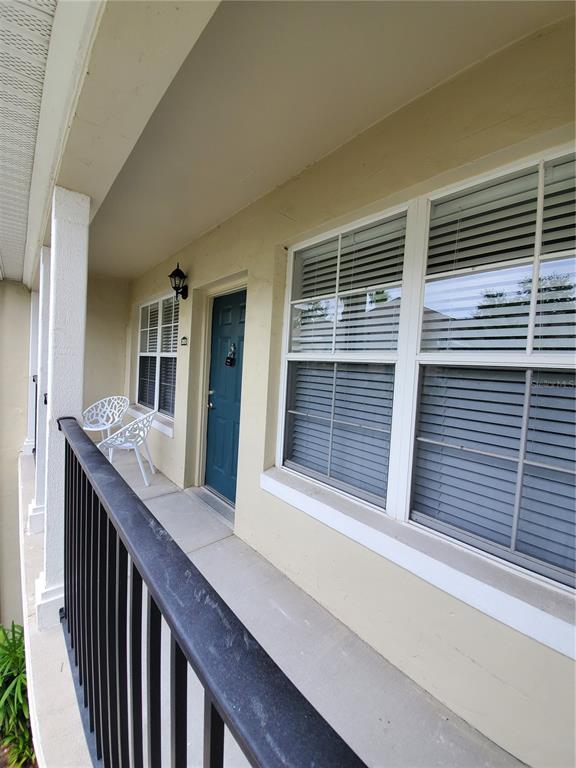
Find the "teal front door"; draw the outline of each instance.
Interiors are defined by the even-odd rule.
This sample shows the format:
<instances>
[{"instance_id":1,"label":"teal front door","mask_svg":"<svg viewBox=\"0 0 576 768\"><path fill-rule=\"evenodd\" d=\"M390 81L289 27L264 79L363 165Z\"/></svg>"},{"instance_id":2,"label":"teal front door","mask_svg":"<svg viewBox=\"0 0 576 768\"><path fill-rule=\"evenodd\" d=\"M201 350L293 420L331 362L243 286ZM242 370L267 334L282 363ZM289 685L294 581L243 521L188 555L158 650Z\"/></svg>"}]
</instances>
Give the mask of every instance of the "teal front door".
<instances>
[{"instance_id":1,"label":"teal front door","mask_svg":"<svg viewBox=\"0 0 576 768\"><path fill-rule=\"evenodd\" d=\"M210 373L209 380L207 445L205 479L205 484L234 504L236 496L237 468L241 390L246 298L246 290L215 298L213 306Z\"/></svg>"}]
</instances>

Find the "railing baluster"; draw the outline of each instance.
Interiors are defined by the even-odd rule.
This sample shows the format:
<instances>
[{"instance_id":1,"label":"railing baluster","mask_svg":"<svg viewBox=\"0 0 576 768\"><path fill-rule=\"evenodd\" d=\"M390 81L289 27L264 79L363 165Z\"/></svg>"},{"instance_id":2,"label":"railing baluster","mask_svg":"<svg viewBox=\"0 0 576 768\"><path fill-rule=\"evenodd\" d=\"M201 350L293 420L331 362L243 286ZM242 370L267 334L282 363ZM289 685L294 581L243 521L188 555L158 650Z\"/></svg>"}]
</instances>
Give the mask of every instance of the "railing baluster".
<instances>
[{"instance_id":1,"label":"railing baluster","mask_svg":"<svg viewBox=\"0 0 576 768\"><path fill-rule=\"evenodd\" d=\"M120 760L122 766L129 767L129 733L128 700L127 646L127 578L128 558L126 549L119 539L117 545L117 574L116 597L117 614L116 618L117 628L117 647L116 651L117 663L117 674L119 734Z\"/></svg>"},{"instance_id":2,"label":"railing baluster","mask_svg":"<svg viewBox=\"0 0 576 768\"><path fill-rule=\"evenodd\" d=\"M88 684L89 686L87 671L88 666L87 647L87 624L86 605L87 585L86 581L87 571L87 527L88 523L87 500L87 491L88 481L81 467L80 520L81 518L79 549L80 549L79 570L80 619L80 638L81 664L83 680L83 700L85 708L88 704Z\"/></svg>"},{"instance_id":3,"label":"railing baluster","mask_svg":"<svg viewBox=\"0 0 576 768\"><path fill-rule=\"evenodd\" d=\"M147 660L148 676L147 680L148 702L148 726L149 764L154 768L161 765L161 614L151 595L148 592L147 631Z\"/></svg>"},{"instance_id":4,"label":"railing baluster","mask_svg":"<svg viewBox=\"0 0 576 768\"><path fill-rule=\"evenodd\" d=\"M76 517L76 534L75 538L76 554L75 581L76 606L75 611L76 640L77 660L79 680L80 687L84 685L82 650L82 582L81 578L82 566L81 548L83 521L82 508L82 470L79 462L77 465L77 494Z\"/></svg>"},{"instance_id":5,"label":"railing baluster","mask_svg":"<svg viewBox=\"0 0 576 768\"><path fill-rule=\"evenodd\" d=\"M70 519L70 553L71 557L70 568L70 586L71 590L70 595L70 634L71 646L74 651L74 659L76 665L77 663L76 636L75 626L76 614L76 575L75 571L76 561L76 534L77 512L77 499L76 495L77 477L77 459L74 455L71 467L71 496Z\"/></svg>"},{"instance_id":6,"label":"railing baluster","mask_svg":"<svg viewBox=\"0 0 576 768\"><path fill-rule=\"evenodd\" d=\"M132 563L131 577L130 624L130 671L131 693L132 727L131 741L132 745L132 760L134 768L143 768L143 737L142 714L142 579L136 567Z\"/></svg>"},{"instance_id":7,"label":"railing baluster","mask_svg":"<svg viewBox=\"0 0 576 768\"><path fill-rule=\"evenodd\" d=\"M97 602L96 598L97 590L97 498L94 491L90 485L89 502L89 520L90 518L88 549L89 570L88 589L88 595L89 607L88 612L89 634L89 655L90 661L89 670L91 683L89 708L90 712L90 725L91 731L95 732L97 743L100 736L99 729L99 719L98 715L99 709L99 677L97 659Z\"/></svg>"},{"instance_id":8,"label":"railing baluster","mask_svg":"<svg viewBox=\"0 0 576 768\"><path fill-rule=\"evenodd\" d=\"M69 577L70 559L69 545L70 539L70 505L71 501L70 474L71 449L69 444L66 440L65 447L65 496L64 519L64 582L65 586L64 597L64 613L66 630L69 634L69 607L70 585Z\"/></svg>"},{"instance_id":9,"label":"railing baluster","mask_svg":"<svg viewBox=\"0 0 576 768\"><path fill-rule=\"evenodd\" d=\"M207 690L205 690L204 703L204 738L203 761L203 768L223 768L224 752L224 723L213 702Z\"/></svg>"},{"instance_id":10,"label":"railing baluster","mask_svg":"<svg viewBox=\"0 0 576 768\"><path fill-rule=\"evenodd\" d=\"M107 599L107 560L108 538L108 518L100 503L98 509L99 524L98 545L98 654L100 689L100 725L102 737L101 754L106 768L110 765L110 742L109 721L107 659L108 652L107 637L107 621L106 617Z\"/></svg>"},{"instance_id":11,"label":"railing baluster","mask_svg":"<svg viewBox=\"0 0 576 768\"><path fill-rule=\"evenodd\" d=\"M188 667L186 659L180 647L171 633L170 648L170 712L171 734L171 768L186 768L187 762L187 673Z\"/></svg>"},{"instance_id":12,"label":"railing baluster","mask_svg":"<svg viewBox=\"0 0 576 768\"><path fill-rule=\"evenodd\" d=\"M73 574L75 603L74 612L75 654L75 662L78 668L78 675L80 687L83 685L83 680L81 662L80 618L80 587L79 583L80 565L80 540L81 518L81 466L77 460L75 474L76 478L75 483L75 510L74 515L75 525L74 546L75 550L74 561L74 572Z\"/></svg>"},{"instance_id":13,"label":"railing baluster","mask_svg":"<svg viewBox=\"0 0 576 768\"><path fill-rule=\"evenodd\" d=\"M94 680L93 671L93 652L92 625L91 618L92 614L91 607L92 600L91 565L92 542L93 536L93 520L92 503L93 491L90 483L86 477L85 512L85 540L84 547L85 569L85 592L84 596L85 604L84 608L85 632L86 669L87 691L87 706L89 710L89 730L94 731L93 707L92 709Z\"/></svg>"},{"instance_id":14,"label":"railing baluster","mask_svg":"<svg viewBox=\"0 0 576 768\"><path fill-rule=\"evenodd\" d=\"M117 534L111 522L108 519L107 576L106 580L107 586L107 639L108 643L107 664L108 687L109 724L110 736L110 759L112 768L119 766L118 718L117 683L117 633L116 620L117 610L116 605L117 561L116 557L117 545Z\"/></svg>"}]
</instances>

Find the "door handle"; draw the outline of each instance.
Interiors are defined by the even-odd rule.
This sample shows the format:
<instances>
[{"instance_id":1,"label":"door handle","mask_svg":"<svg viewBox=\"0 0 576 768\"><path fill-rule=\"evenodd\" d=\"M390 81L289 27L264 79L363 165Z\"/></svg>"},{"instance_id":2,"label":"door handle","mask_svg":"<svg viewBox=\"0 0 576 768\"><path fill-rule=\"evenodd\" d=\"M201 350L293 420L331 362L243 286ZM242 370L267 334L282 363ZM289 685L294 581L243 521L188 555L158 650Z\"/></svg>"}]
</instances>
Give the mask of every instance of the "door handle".
<instances>
[{"instance_id":1,"label":"door handle","mask_svg":"<svg viewBox=\"0 0 576 768\"><path fill-rule=\"evenodd\" d=\"M214 407L213 403L209 401L207 404L207 408L209 409L213 409Z\"/></svg>"}]
</instances>

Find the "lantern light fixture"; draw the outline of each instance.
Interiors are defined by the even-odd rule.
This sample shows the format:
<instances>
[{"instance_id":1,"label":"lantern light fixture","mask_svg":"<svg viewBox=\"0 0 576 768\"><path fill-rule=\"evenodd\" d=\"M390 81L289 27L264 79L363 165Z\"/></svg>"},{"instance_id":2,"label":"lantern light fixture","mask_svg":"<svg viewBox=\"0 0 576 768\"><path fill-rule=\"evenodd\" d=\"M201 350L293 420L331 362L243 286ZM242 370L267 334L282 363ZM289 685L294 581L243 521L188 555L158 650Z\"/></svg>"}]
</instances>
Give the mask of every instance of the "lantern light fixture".
<instances>
[{"instance_id":1,"label":"lantern light fixture","mask_svg":"<svg viewBox=\"0 0 576 768\"><path fill-rule=\"evenodd\" d=\"M180 269L179 263L177 263L177 267L170 273L169 277L171 285L176 295L176 301L180 296L184 301L188 296L188 287L186 284L187 275Z\"/></svg>"}]
</instances>

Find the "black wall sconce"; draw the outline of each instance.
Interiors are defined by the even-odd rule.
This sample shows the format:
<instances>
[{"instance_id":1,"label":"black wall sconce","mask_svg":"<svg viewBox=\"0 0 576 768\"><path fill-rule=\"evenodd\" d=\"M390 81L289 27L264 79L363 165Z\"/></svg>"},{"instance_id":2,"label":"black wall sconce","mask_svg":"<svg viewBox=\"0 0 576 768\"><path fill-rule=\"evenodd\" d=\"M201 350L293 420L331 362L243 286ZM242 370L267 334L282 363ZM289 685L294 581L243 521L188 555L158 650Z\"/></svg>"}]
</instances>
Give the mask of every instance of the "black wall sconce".
<instances>
[{"instance_id":1,"label":"black wall sconce","mask_svg":"<svg viewBox=\"0 0 576 768\"><path fill-rule=\"evenodd\" d=\"M178 262L177 267L170 273L169 277L172 287L175 292L177 301L179 296L180 297L185 300L188 296L188 287L186 284L187 275L180 269Z\"/></svg>"}]
</instances>

